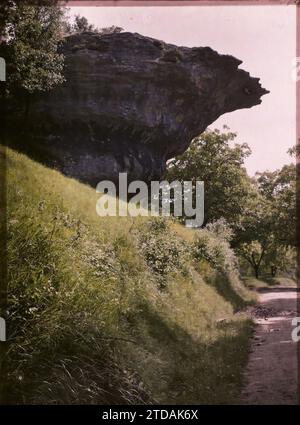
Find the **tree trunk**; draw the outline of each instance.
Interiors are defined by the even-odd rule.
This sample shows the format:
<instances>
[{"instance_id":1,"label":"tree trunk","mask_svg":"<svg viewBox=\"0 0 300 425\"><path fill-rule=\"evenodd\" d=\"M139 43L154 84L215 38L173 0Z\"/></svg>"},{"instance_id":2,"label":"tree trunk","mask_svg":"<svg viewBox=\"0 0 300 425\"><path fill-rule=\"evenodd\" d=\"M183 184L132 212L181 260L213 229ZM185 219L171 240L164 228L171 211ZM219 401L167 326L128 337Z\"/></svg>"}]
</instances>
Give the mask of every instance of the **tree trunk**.
<instances>
[{"instance_id":1,"label":"tree trunk","mask_svg":"<svg viewBox=\"0 0 300 425\"><path fill-rule=\"evenodd\" d=\"M275 266L271 266L271 276L274 277L276 276L277 271L277 267Z\"/></svg>"}]
</instances>

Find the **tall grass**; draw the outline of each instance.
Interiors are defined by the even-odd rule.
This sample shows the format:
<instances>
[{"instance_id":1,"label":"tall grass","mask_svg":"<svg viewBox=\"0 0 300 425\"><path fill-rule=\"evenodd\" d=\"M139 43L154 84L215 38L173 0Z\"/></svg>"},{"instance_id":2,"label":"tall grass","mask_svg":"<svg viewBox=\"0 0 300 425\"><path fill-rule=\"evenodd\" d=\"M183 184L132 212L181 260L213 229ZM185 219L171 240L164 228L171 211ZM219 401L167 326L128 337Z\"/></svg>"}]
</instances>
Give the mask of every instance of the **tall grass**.
<instances>
[{"instance_id":1,"label":"tall grass","mask_svg":"<svg viewBox=\"0 0 300 425\"><path fill-rule=\"evenodd\" d=\"M9 149L7 155L8 176L7 181L9 309L8 313L9 337L7 396L10 403L85 404L154 403L233 403L238 394L241 383L241 371L246 361L251 322L239 309L251 300L249 293L241 284L236 273L219 270L205 258L199 259L194 255L195 237L193 232L167 219L98 217L95 209L97 194L93 189L43 166Z\"/></svg>"}]
</instances>

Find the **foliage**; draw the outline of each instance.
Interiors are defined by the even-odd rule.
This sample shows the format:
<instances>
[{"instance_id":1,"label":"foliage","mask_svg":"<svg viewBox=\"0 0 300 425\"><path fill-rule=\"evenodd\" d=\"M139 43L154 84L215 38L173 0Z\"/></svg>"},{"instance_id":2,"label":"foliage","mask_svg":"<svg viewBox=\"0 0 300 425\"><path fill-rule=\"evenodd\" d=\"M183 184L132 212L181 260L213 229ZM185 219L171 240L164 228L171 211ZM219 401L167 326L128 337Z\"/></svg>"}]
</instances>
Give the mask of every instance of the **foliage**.
<instances>
[{"instance_id":1,"label":"foliage","mask_svg":"<svg viewBox=\"0 0 300 425\"><path fill-rule=\"evenodd\" d=\"M281 244L287 246L296 246L296 234L295 230L296 224L296 167L293 163L289 165L284 165L281 169L271 172L267 171L262 173L257 173L257 182L260 193L267 199L272 202L273 210L273 231Z\"/></svg>"},{"instance_id":2,"label":"foliage","mask_svg":"<svg viewBox=\"0 0 300 425\"><path fill-rule=\"evenodd\" d=\"M245 213L245 204L251 190L250 180L243 166L244 161L250 154L250 150L247 144L232 144L236 137L236 134L228 131L223 133L218 130L208 130L193 140L190 146L185 153L169 162L167 176L168 181L177 180L204 181L205 199L205 224L214 220L219 220L222 216L234 228L238 225L240 218Z\"/></svg>"},{"instance_id":3,"label":"foliage","mask_svg":"<svg viewBox=\"0 0 300 425\"><path fill-rule=\"evenodd\" d=\"M237 269L237 260L233 251L230 246L229 242L232 236L232 231L223 218L219 220L209 224L203 229L197 231L196 241L194 248L194 255L197 260L206 260L217 270L225 274Z\"/></svg>"},{"instance_id":4,"label":"foliage","mask_svg":"<svg viewBox=\"0 0 300 425\"><path fill-rule=\"evenodd\" d=\"M40 6L30 5L30 2L20 2L10 1L8 7L4 11L2 35L6 41L2 44L3 54L7 63L7 82L6 87L9 94L28 95L36 91L46 91L51 89L64 81L63 74L63 56L57 52L57 48L61 35L64 18L64 10L56 6L57 1L47 1L46 5Z\"/></svg>"},{"instance_id":5,"label":"foliage","mask_svg":"<svg viewBox=\"0 0 300 425\"><path fill-rule=\"evenodd\" d=\"M166 285L166 280L169 274L178 269L183 269L186 261L186 251L187 247L186 244L170 231L167 219L163 218L156 218L150 222L146 227L145 231L140 234L140 248L145 258L148 265L156 276L160 288L164 288Z\"/></svg>"},{"instance_id":6,"label":"foliage","mask_svg":"<svg viewBox=\"0 0 300 425\"><path fill-rule=\"evenodd\" d=\"M271 274L274 277L278 270L285 270L287 265L292 263L289 260L290 256L290 252L296 243L296 168L292 163L272 172L268 171L261 173L257 173L254 181L254 185L256 192L248 204L245 215L241 221L241 229L234 241L235 246L239 254L246 259L253 268L257 279L262 266L270 268Z\"/></svg>"},{"instance_id":7,"label":"foliage","mask_svg":"<svg viewBox=\"0 0 300 425\"><path fill-rule=\"evenodd\" d=\"M255 240L256 241L250 241L247 243L241 243L237 251L240 255L246 259L253 268L255 273L255 276L258 280L259 274L259 270L266 251L265 245L262 245L259 241Z\"/></svg>"},{"instance_id":8,"label":"foliage","mask_svg":"<svg viewBox=\"0 0 300 425\"><path fill-rule=\"evenodd\" d=\"M78 14L74 16L74 21L71 23L70 21L66 21L65 31L65 35L76 34L86 32L92 32L104 35L107 34L115 33L119 33L123 31L123 28L117 26L113 26L101 28L101 29L88 22L87 18Z\"/></svg>"},{"instance_id":9,"label":"foliage","mask_svg":"<svg viewBox=\"0 0 300 425\"><path fill-rule=\"evenodd\" d=\"M71 32L78 33L86 32L87 31L96 32L97 30L94 25L90 24L86 18L87 17L81 16L77 14L76 16L75 14L74 22L71 28Z\"/></svg>"},{"instance_id":10,"label":"foliage","mask_svg":"<svg viewBox=\"0 0 300 425\"><path fill-rule=\"evenodd\" d=\"M209 223L206 225L206 229L218 238L225 241L230 242L235 234L224 218L219 219Z\"/></svg>"},{"instance_id":11,"label":"foliage","mask_svg":"<svg viewBox=\"0 0 300 425\"><path fill-rule=\"evenodd\" d=\"M177 180L200 180L204 181L205 195L205 220L206 230L212 230L216 219L219 227L222 219L229 224L227 228L229 232L227 240L241 257L247 260L258 278L261 267L269 267L271 274L283 269L290 247L296 246L296 167L292 164L283 166L281 170L269 171L258 174L251 180L243 166L245 158L250 154L250 148L245 144L233 144L237 134L230 132L225 126L225 132L209 130L193 140L187 151L182 155L170 161L167 176L168 181ZM198 240L198 255L209 260L216 267L219 261L219 268L225 267L226 255L220 255L225 248L213 243L213 239L205 231ZM290 152L295 155L295 149Z\"/></svg>"},{"instance_id":12,"label":"foliage","mask_svg":"<svg viewBox=\"0 0 300 425\"><path fill-rule=\"evenodd\" d=\"M0 38L2 42L0 46L0 55L5 58L7 66L7 82L0 87L0 97L9 102L7 106L8 116L19 114L27 123L29 114L31 98L36 92L48 91L64 82L64 56L59 51L59 44L64 36L87 31L92 31L101 34L115 33L122 32L122 28L114 26L100 29L89 23L85 17L76 14L73 24L69 21L66 8L59 6L57 0L33 1L18 2L14 0L10 0L0 5Z\"/></svg>"},{"instance_id":13,"label":"foliage","mask_svg":"<svg viewBox=\"0 0 300 425\"><path fill-rule=\"evenodd\" d=\"M277 275L278 271L285 272L292 272L296 269L295 252L293 248L279 243L275 240L270 243L264 257L263 266L268 267L270 271L271 276L274 277Z\"/></svg>"},{"instance_id":14,"label":"foliage","mask_svg":"<svg viewBox=\"0 0 300 425\"><path fill-rule=\"evenodd\" d=\"M204 272L201 266L197 272L188 254L185 273L179 260L174 261L172 270L168 274L164 291L158 290L157 275L147 261L147 254L141 251L140 241L154 232L152 253L159 252L163 233L170 244L185 245L186 254L192 253L193 243L189 238L191 230L165 219L153 220L146 217L98 217L94 211L98 195L90 188L30 160L24 156L7 149L7 211L9 219L8 236L9 330L10 353L7 364L8 378L6 385L10 403L43 404L110 404L163 403L182 404L205 403L232 403L239 392L241 384L241 373L246 360L251 325L246 316L236 315L225 285L222 295L208 280L211 273L218 280L218 272L211 267ZM226 321L220 324L218 319L226 317ZM179 225L181 234L176 232Z\"/></svg>"}]
</instances>

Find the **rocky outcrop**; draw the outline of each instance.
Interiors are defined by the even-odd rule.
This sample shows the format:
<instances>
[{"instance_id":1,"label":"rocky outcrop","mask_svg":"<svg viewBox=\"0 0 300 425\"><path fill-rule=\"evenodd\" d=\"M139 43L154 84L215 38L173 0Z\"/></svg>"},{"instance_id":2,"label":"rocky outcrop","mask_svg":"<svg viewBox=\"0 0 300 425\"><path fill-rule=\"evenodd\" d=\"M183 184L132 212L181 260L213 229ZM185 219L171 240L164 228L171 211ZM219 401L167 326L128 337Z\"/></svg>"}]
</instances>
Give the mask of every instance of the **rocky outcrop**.
<instances>
[{"instance_id":1,"label":"rocky outcrop","mask_svg":"<svg viewBox=\"0 0 300 425\"><path fill-rule=\"evenodd\" d=\"M65 83L50 92L37 96L31 108L31 114L36 126L45 136L42 147L64 173L94 185L101 179L117 180L119 172L128 172L129 180L138 179L148 181L162 178L167 160L185 151L193 138L201 133L222 114L242 108L248 108L261 103L261 96L268 92L259 85L259 79L250 77L249 73L239 69L241 61L231 56L220 55L208 47L179 47L136 34L127 33L100 35L93 33L85 33L67 37L60 48L65 56Z\"/></svg>"}]
</instances>

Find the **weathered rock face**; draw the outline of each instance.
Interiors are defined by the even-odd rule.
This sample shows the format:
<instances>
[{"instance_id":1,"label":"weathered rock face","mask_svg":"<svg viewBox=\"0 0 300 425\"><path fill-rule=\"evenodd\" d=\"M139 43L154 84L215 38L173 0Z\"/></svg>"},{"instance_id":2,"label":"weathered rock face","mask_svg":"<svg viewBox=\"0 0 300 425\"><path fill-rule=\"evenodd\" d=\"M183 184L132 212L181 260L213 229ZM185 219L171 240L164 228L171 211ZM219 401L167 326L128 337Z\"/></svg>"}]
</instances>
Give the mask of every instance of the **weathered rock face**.
<instances>
[{"instance_id":1,"label":"weathered rock face","mask_svg":"<svg viewBox=\"0 0 300 425\"><path fill-rule=\"evenodd\" d=\"M147 181L160 178L164 175L166 160L185 151L193 138L202 132L222 114L242 108L248 108L261 103L261 96L268 92L260 86L259 79L250 77L248 73L237 68L242 62L231 56L220 55L208 47L187 48L175 46L137 34L127 33L100 35L91 32L66 38L61 48L65 56L65 72L66 82L51 92L39 96L32 105L31 113L37 126L43 129L48 136L43 146L55 160L58 167L67 174L94 185L103 178L117 181L119 172L127 172L129 180L140 179Z\"/></svg>"}]
</instances>

